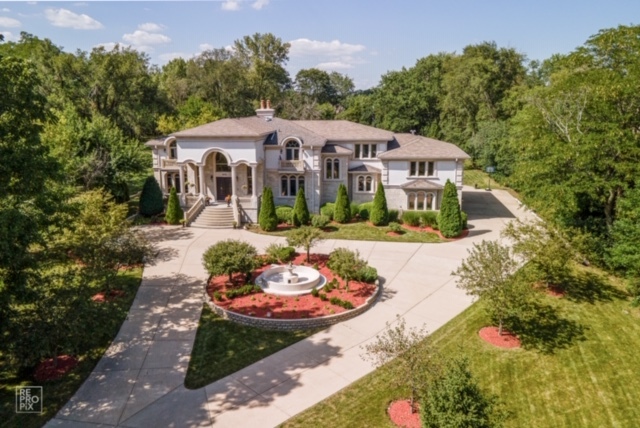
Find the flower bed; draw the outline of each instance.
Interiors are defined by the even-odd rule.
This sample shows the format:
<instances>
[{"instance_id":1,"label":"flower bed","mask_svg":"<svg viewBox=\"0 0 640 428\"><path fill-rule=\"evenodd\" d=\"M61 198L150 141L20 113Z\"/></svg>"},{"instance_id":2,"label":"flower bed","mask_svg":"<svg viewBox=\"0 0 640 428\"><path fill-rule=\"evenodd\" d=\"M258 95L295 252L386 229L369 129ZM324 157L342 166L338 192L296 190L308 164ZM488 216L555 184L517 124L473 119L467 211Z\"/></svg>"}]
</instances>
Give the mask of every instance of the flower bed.
<instances>
[{"instance_id":1,"label":"flower bed","mask_svg":"<svg viewBox=\"0 0 640 428\"><path fill-rule=\"evenodd\" d=\"M335 278L338 283L338 287L328 292L321 288L319 293L325 293L327 300L322 301L320 297L315 297L310 294L299 296L279 296L261 292L253 293L228 299L225 295L227 291L244 286L246 282L245 276L238 274L233 277L233 284L229 283L228 276L219 276L210 278L206 291L215 305L227 311L251 317L289 320L318 318L343 313L347 309L337 304L332 304L330 300L334 298L351 303L355 309L364 305L377 291L378 286L357 281L349 281L349 291L346 290L344 281L333 273L326 265L329 256L315 254L311 256L311 263L302 262L306 259L306 254L296 254L292 264L298 265L317 266L320 273L327 278L327 284ZM251 283L266 269L270 267L269 263L253 271L251 277ZM218 298L222 296L222 301Z\"/></svg>"},{"instance_id":2,"label":"flower bed","mask_svg":"<svg viewBox=\"0 0 640 428\"><path fill-rule=\"evenodd\" d=\"M440 231L427 226L426 227L412 226L406 224L402 224L402 227L407 230L418 232L428 232L437 234L440 238L446 241L453 241L461 239L467 237L469 233L469 229L463 229L460 235L456 237L452 238L445 238Z\"/></svg>"}]
</instances>

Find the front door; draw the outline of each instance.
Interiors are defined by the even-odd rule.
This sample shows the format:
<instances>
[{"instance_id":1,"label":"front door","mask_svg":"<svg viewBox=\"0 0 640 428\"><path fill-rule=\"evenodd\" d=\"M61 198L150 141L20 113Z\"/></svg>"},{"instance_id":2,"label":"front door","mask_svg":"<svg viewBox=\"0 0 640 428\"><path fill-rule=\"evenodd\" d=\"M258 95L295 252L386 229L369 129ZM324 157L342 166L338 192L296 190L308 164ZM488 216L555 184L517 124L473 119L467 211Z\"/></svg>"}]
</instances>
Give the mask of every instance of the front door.
<instances>
[{"instance_id":1,"label":"front door","mask_svg":"<svg viewBox=\"0 0 640 428\"><path fill-rule=\"evenodd\" d=\"M231 177L216 177L216 181L217 189L216 196L218 201L224 201L227 195L231 195Z\"/></svg>"}]
</instances>

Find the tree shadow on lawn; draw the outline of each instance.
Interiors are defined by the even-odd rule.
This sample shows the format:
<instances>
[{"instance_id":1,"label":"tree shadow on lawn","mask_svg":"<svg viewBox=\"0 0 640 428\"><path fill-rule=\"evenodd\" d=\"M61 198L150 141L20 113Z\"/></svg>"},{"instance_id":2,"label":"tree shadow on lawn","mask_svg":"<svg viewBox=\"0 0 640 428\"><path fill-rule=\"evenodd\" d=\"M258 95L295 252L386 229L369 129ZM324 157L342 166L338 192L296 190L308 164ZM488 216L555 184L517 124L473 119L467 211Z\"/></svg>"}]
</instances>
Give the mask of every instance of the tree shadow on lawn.
<instances>
[{"instance_id":1,"label":"tree shadow on lawn","mask_svg":"<svg viewBox=\"0 0 640 428\"><path fill-rule=\"evenodd\" d=\"M534 349L546 354L553 354L556 350L567 348L572 345L575 341L585 339L584 332L584 328L577 322L561 317L556 309L551 306L538 302L529 302L522 308L522 312L517 316L512 316L505 319L505 323L513 333L517 335L525 349Z\"/></svg>"},{"instance_id":2,"label":"tree shadow on lawn","mask_svg":"<svg viewBox=\"0 0 640 428\"><path fill-rule=\"evenodd\" d=\"M566 298L575 302L585 302L593 304L598 301L611 301L615 299L622 299L626 297L625 293L609 284L602 276L589 272L580 271L572 274L566 278L564 282L565 286L564 289Z\"/></svg>"}]
</instances>

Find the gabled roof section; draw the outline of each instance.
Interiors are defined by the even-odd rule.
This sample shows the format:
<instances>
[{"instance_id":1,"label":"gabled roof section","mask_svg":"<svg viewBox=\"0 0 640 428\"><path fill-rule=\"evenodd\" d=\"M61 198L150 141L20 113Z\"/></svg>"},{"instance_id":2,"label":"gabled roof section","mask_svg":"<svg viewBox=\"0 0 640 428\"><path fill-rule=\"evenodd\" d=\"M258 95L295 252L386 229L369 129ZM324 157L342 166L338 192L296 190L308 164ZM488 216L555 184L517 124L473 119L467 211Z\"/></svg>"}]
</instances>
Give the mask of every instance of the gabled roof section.
<instances>
[{"instance_id":1,"label":"gabled roof section","mask_svg":"<svg viewBox=\"0 0 640 428\"><path fill-rule=\"evenodd\" d=\"M344 120L297 120L296 124L318 135L323 136L326 140L333 141L389 141L393 139L393 133L388 131Z\"/></svg>"},{"instance_id":2,"label":"gabled roof section","mask_svg":"<svg viewBox=\"0 0 640 428\"><path fill-rule=\"evenodd\" d=\"M262 137L274 132L274 126L273 122L256 116L251 117L223 119L196 127L176 132L170 135L177 137L184 138L194 137L192 138L240 137Z\"/></svg>"},{"instance_id":3,"label":"gabled roof section","mask_svg":"<svg viewBox=\"0 0 640 428\"><path fill-rule=\"evenodd\" d=\"M328 144L323 147L322 148L321 153L324 154L350 155L354 152L353 151L347 148L337 145L332 144Z\"/></svg>"},{"instance_id":4,"label":"gabled roof section","mask_svg":"<svg viewBox=\"0 0 640 428\"><path fill-rule=\"evenodd\" d=\"M422 136L410 134L395 134L395 139L388 144L388 150L378 155L379 159L387 160L402 159L468 159L470 156L454 144L445 142Z\"/></svg>"},{"instance_id":5,"label":"gabled roof section","mask_svg":"<svg viewBox=\"0 0 640 428\"><path fill-rule=\"evenodd\" d=\"M150 140L145 143L144 142L145 146L152 147L164 146L164 145L166 138L167 137L158 137L158 138Z\"/></svg>"},{"instance_id":6,"label":"gabled roof section","mask_svg":"<svg viewBox=\"0 0 640 428\"><path fill-rule=\"evenodd\" d=\"M443 186L439 184L429 180L425 179L416 179L403 184L400 187L405 190L438 190L443 189Z\"/></svg>"},{"instance_id":7,"label":"gabled roof section","mask_svg":"<svg viewBox=\"0 0 640 428\"><path fill-rule=\"evenodd\" d=\"M365 164L364 164L349 169L348 173L374 173L379 174L382 172L381 169Z\"/></svg>"},{"instance_id":8,"label":"gabled roof section","mask_svg":"<svg viewBox=\"0 0 640 428\"><path fill-rule=\"evenodd\" d=\"M295 137L301 139L304 146L314 146L312 147L324 146L327 140L323 134L315 132L304 127L300 126L300 121L295 121L277 118L273 118L271 123L273 124L277 133L277 144L283 144L284 140L290 137Z\"/></svg>"}]
</instances>

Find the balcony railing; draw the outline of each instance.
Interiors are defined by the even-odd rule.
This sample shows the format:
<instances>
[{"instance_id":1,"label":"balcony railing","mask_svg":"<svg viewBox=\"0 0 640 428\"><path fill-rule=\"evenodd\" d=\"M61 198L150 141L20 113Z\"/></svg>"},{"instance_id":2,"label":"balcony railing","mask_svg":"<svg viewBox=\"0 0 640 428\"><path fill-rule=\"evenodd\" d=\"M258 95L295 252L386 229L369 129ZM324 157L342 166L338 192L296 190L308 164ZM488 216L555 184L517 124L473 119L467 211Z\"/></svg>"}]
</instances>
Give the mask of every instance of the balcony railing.
<instances>
[{"instance_id":1,"label":"balcony railing","mask_svg":"<svg viewBox=\"0 0 640 428\"><path fill-rule=\"evenodd\" d=\"M172 167L176 167L177 165L177 160L175 159L162 159L162 167L165 168Z\"/></svg>"},{"instance_id":2,"label":"balcony railing","mask_svg":"<svg viewBox=\"0 0 640 428\"><path fill-rule=\"evenodd\" d=\"M292 170L303 171L304 169L304 162L301 160L280 160L279 164L279 168L285 170Z\"/></svg>"}]
</instances>

